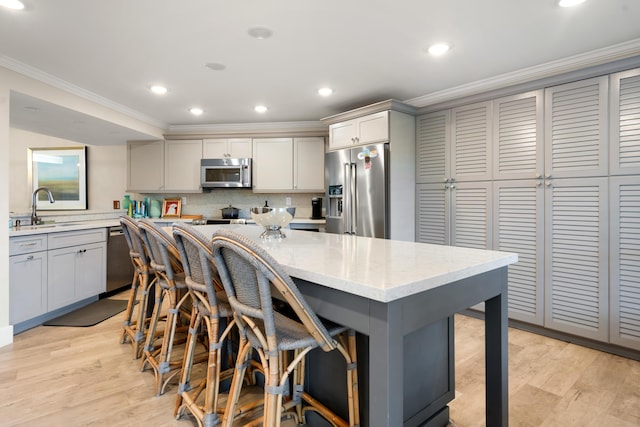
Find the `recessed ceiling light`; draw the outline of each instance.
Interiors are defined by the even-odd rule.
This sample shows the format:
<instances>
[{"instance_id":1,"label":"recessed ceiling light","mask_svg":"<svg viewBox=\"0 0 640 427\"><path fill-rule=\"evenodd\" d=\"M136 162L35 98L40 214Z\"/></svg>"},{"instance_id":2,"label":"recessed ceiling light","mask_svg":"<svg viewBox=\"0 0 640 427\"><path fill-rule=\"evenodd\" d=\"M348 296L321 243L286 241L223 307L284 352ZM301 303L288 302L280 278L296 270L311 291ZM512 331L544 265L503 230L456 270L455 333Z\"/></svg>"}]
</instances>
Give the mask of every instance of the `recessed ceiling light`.
<instances>
[{"instance_id":1,"label":"recessed ceiling light","mask_svg":"<svg viewBox=\"0 0 640 427\"><path fill-rule=\"evenodd\" d=\"M0 6L6 7L7 8L16 10L20 10L24 9L24 5L21 1L17 0L0 0Z\"/></svg>"},{"instance_id":2,"label":"recessed ceiling light","mask_svg":"<svg viewBox=\"0 0 640 427\"><path fill-rule=\"evenodd\" d=\"M159 85L154 85L150 87L150 90L154 93L160 95L166 94L167 90L167 88L163 86Z\"/></svg>"},{"instance_id":3,"label":"recessed ceiling light","mask_svg":"<svg viewBox=\"0 0 640 427\"><path fill-rule=\"evenodd\" d=\"M431 55L435 56L439 56L444 54L450 50L451 46L447 43L435 43L428 48L428 51Z\"/></svg>"},{"instance_id":4,"label":"recessed ceiling light","mask_svg":"<svg viewBox=\"0 0 640 427\"><path fill-rule=\"evenodd\" d=\"M576 6L586 1L587 0L559 0L558 2L558 6L563 7L563 8Z\"/></svg>"},{"instance_id":5,"label":"recessed ceiling light","mask_svg":"<svg viewBox=\"0 0 640 427\"><path fill-rule=\"evenodd\" d=\"M254 110L259 113L265 113L267 111L267 107L263 105L258 105L254 107Z\"/></svg>"},{"instance_id":6,"label":"recessed ceiling light","mask_svg":"<svg viewBox=\"0 0 640 427\"><path fill-rule=\"evenodd\" d=\"M318 90L318 94L322 96L328 96L332 94L333 92L332 88L324 87Z\"/></svg>"},{"instance_id":7,"label":"recessed ceiling light","mask_svg":"<svg viewBox=\"0 0 640 427\"><path fill-rule=\"evenodd\" d=\"M212 70L219 71L224 70L226 69L226 65L219 63L210 62L205 64L206 67Z\"/></svg>"},{"instance_id":8,"label":"recessed ceiling light","mask_svg":"<svg viewBox=\"0 0 640 427\"><path fill-rule=\"evenodd\" d=\"M273 31L265 27L253 27L248 30L248 34L252 37L258 39L264 39L269 38L273 35Z\"/></svg>"},{"instance_id":9,"label":"recessed ceiling light","mask_svg":"<svg viewBox=\"0 0 640 427\"><path fill-rule=\"evenodd\" d=\"M198 107L193 107L189 109L190 113L197 116L202 115L204 111L200 108Z\"/></svg>"}]
</instances>

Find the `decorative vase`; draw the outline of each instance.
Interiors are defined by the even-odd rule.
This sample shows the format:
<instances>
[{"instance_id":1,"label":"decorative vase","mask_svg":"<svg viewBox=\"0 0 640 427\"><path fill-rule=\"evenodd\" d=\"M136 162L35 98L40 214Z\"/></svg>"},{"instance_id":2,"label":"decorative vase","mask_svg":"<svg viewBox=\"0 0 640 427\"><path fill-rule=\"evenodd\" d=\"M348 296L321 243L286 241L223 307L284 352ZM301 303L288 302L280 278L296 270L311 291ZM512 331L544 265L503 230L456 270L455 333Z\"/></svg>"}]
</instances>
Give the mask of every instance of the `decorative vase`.
<instances>
[{"instance_id":1,"label":"decorative vase","mask_svg":"<svg viewBox=\"0 0 640 427\"><path fill-rule=\"evenodd\" d=\"M149 213L150 217L153 218L160 218L161 214L161 208L160 201L158 200L151 200L150 204Z\"/></svg>"},{"instance_id":2,"label":"decorative vase","mask_svg":"<svg viewBox=\"0 0 640 427\"><path fill-rule=\"evenodd\" d=\"M130 195L125 195L123 199L121 208L124 209L128 211L129 208L131 204L131 200Z\"/></svg>"}]
</instances>

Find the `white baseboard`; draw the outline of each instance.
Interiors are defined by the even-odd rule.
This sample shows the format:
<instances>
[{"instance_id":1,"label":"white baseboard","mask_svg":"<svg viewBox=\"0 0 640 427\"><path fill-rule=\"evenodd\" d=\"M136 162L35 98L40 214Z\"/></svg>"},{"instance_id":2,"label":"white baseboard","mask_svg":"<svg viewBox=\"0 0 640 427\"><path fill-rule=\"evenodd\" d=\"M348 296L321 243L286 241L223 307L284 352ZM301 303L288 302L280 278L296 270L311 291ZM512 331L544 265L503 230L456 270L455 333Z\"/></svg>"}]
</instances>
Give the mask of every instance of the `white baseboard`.
<instances>
[{"instance_id":1,"label":"white baseboard","mask_svg":"<svg viewBox=\"0 0 640 427\"><path fill-rule=\"evenodd\" d=\"M0 347L3 347L12 343L13 343L13 326L11 325L7 325L7 326L0 328Z\"/></svg>"}]
</instances>

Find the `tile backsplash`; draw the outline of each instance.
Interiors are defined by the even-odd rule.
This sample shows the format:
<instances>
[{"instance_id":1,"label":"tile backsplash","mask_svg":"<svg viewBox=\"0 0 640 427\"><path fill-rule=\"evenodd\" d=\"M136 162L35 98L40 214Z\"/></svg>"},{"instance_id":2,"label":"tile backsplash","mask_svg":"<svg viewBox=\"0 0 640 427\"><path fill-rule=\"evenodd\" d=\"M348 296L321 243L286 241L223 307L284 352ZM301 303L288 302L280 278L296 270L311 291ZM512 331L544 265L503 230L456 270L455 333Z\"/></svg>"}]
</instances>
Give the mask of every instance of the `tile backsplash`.
<instances>
[{"instance_id":1,"label":"tile backsplash","mask_svg":"<svg viewBox=\"0 0 640 427\"><path fill-rule=\"evenodd\" d=\"M147 197L161 201L165 198L171 198L186 197L186 203L182 207L182 214L193 215L201 214L205 217L221 217L221 209L230 205L241 210L240 215L250 216L249 209L256 206L264 206L266 200L271 207L286 207L287 198L291 199L291 206L296 208L296 218L311 218L311 199L315 197L324 197L324 194L306 193L277 194L273 193L254 193L249 189L215 189L209 192L188 194L132 194L131 199L143 199Z\"/></svg>"}]
</instances>

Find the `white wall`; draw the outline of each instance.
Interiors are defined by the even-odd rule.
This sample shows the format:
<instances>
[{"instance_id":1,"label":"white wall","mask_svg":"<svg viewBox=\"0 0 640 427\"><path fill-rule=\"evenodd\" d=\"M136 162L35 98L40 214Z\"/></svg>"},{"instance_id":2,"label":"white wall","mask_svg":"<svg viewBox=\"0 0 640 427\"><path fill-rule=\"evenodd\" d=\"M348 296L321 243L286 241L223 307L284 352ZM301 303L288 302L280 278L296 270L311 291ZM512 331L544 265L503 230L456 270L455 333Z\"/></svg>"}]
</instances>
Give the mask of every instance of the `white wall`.
<instances>
[{"instance_id":1,"label":"white wall","mask_svg":"<svg viewBox=\"0 0 640 427\"><path fill-rule=\"evenodd\" d=\"M0 73L0 347L12 342L13 338L13 329L9 322L9 261L8 250L9 246L8 231L9 207L8 209L9 191L9 136L10 130L9 123L10 109L9 111L10 89ZM8 224L3 227L2 224Z\"/></svg>"},{"instance_id":2,"label":"white wall","mask_svg":"<svg viewBox=\"0 0 640 427\"><path fill-rule=\"evenodd\" d=\"M0 66L0 223L0 346L10 344L13 340L13 329L9 322L9 285L8 224L9 214L10 134L10 91L15 91L50 102L55 104L118 124L161 139L163 130L120 113L81 97L51 86L7 69ZM109 171L102 179L121 179L110 172L110 164ZM106 167L106 161L95 166L96 171ZM104 196L105 200L115 198L108 189L109 195ZM24 206L24 201L18 203ZM99 200L96 204L102 204Z\"/></svg>"},{"instance_id":3,"label":"white wall","mask_svg":"<svg viewBox=\"0 0 640 427\"><path fill-rule=\"evenodd\" d=\"M113 209L113 200L121 200L126 188L126 145L104 146L97 146L89 145L87 152L88 210L93 211L101 211ZM9 211L20 214L29 212L31 208L32 196L31 178L28 173L28 148L57 147L71 147L84 145L73 141L57 138L13 128L11 127L9 136L10 140Z\"/></svg>"}]
</instances>

